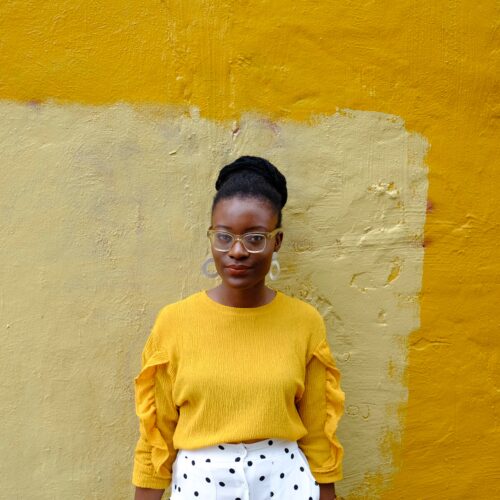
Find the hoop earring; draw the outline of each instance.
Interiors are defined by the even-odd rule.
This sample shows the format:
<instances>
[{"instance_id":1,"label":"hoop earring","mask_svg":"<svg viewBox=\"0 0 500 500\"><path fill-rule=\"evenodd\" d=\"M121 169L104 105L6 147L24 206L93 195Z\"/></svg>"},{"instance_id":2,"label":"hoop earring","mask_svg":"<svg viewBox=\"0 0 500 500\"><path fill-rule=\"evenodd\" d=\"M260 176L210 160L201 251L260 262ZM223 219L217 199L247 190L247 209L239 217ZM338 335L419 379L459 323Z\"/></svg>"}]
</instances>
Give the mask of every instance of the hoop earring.
<instances>
[{"instance_id":1,"label":"hoop earring","mask_svg":"<svg viewBox=\"0 0 500 500\"><path fill-rule=\"evenodd\" d=\"M276 281L279 278L281 269L280 266L278 259L278 255L277 252L273 252L271 266L269 272L269 277L272 281Z\"/></svg>"},{"instance_id":2,"label":"hoop earring","mask_svg":"<svg viewBox=\"0 0 500 500\"><path fill-rule=\"evenodd\" d=\"M201 270L202 274L208 278L213 279L219 276L217 271L211 271L209 270L209 266L213 266L214 264L214 259L211 257L207 257L203 263L202 262Z\"/></svg>"}]
</instances>

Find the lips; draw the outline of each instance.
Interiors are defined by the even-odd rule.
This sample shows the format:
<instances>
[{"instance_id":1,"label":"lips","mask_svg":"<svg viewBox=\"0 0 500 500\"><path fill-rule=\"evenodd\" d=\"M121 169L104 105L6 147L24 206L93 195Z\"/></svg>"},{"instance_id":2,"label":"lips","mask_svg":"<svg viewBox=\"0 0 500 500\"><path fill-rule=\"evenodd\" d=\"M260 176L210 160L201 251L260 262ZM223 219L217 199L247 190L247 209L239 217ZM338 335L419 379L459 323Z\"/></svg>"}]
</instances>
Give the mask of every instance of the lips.
<instances>
[{"instance_id":1,"label":"lips","mask_svg":"<svg viewBox=\"0 0 500 500\"><path fill-rule=\"evenodd\" d=\"M229 266L226 266L226 271L227 269L228 274L235 276L243 275L246 274L250 267L241 265L233 265Z\"/></svg>"}]
</instances>

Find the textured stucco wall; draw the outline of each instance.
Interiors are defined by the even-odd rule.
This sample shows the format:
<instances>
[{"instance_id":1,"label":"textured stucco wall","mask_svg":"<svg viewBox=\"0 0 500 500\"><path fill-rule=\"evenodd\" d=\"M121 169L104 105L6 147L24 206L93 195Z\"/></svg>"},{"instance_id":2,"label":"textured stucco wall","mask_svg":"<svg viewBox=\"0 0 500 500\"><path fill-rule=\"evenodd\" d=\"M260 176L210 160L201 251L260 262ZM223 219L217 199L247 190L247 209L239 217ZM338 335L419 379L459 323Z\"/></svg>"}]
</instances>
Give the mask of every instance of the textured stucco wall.
<instances>
[{"instance_id":1,"label":"textured stucco wall","mask_svg":"<svg viewBox=\"0 0 500 500\"><path fill-rule=\"evenodd\" d=\"M131 407L130 381L138 368L138 351L159 301L170 301L211 284L203 281L198 270L209 247L205 236L217 166L248 152L265 156L281 166L288 178L291 200L284 213L286 239L280 256L284 273L278 287L315 304L325 316L344 377L343 387L349 396L341 438L345 443L347 476L340 488L346 495L360 486L368 473L390 478L394 471L390 453L382 446L387 438L398 443L402 432L398 409L407 402L407 389L403 381L408 335L418 327L423 254L423 225L426 211L427 171L423 163L427 143L415 134L407 133L401 120L381 113L347 111L316 120L313 125L271 121L258 116L243 116L236 127L231 123L218 123L170 109L163 117L124 105L101 106L27 105L7 103L1 106L5 169L12 174L0 191L9 213L2 230L6 236L0 257L10 265L4 277L4 304L14 333L19 327L32 347L38 378L30 380L30 389L38 409L25 424L43 430L32 449L34 461L42 463L45 477L77 473L71 484L64 480L46 491L57 497L70 495L69 486L107 499L112 493L110 480L93 486L88 474L118 460L117 477L127 477L136 424ZM17 449L30 448L31 434L15 434L17 420L9 421L3 430ZM19 403L17 392L6 393L12 413L29 410L34 401ZM22 318L23 324L36 325L37 336L29 336L15 318ZM22 464L19 455L9 463L11 478ZM87 452L77 463L83 470L79 474L71 457L79 457L82 446ZM20 344L16 335L6 344L14 351ZM73 429L78 429L78 439L66 439ZM19 204L28 203L37 209L20 210ZM29 379L31 363L20 376ZM40 486L34 485L28 494L31 498ZM91 451L109 445L106 453ZM20 277L19 269L32 270ZM119 491L129 488L125 480Z\"/></svg>"},{"instance_id":2,"label":"textured stucco wall","mask_svg":"<svg viewBox=\"0 0 500 500\"><path fill-rule=\"evenodd\" d=\"M43 2L10 0L0 5L0 209L0 319L4 334L0 356L0 393L5 417L0 433L0 488L8 498L127 498L130 494L130 468L137 427L133 411L132 378L138 370L140 350L159 306L211 283L199 277L198 266L208 250L204 235L216 167L239 154L252 152L269 156L287 173L293 193L286 213L287 239L282 255L284 276L278 286L315 303L326 316L349 400L340 434L346 446L346 478L338 487L344 498L493 498L500 475L497 465L500 450L499 411L498 314L499 254L495 242L499 227L495 198L498 186L498 57L495 1L486 0L472 7L469 2L296 2L171 1Z\"/></svg>"}]
</instances>

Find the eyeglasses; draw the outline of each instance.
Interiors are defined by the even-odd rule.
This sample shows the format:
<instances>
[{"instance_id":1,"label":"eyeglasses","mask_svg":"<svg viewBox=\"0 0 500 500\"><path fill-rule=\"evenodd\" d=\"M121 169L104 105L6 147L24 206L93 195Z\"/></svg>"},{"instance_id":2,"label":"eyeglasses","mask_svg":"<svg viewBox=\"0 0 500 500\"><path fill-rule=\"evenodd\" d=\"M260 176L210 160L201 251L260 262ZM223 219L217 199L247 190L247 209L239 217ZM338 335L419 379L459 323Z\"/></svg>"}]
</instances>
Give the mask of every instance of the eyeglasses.
<instances>
[{"instance_id":1,"label":"eyeglasses","mask_svg":"<svg viewBox=\"0 0 500 500\"><path fill-rule=\"evenodd\" d=\"M240 241L248 253L259 253L264 251L266 247L267 241L281 231L281 228L277 228L270 232L251 232L240 235L235 235L232 233L227 231L212 229L208 229L207 234L215 251L228 252L232 247L236 241Z\"/></svg>"}]
</instances>

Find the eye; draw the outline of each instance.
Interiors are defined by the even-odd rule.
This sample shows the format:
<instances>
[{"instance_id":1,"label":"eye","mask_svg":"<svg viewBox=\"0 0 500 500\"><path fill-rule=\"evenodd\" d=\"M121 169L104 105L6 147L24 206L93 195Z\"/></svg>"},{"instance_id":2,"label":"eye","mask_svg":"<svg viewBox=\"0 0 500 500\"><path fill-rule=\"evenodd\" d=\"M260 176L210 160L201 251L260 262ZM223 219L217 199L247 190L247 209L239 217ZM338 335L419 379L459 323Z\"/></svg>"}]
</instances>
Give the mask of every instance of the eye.
<instances>
[{"instance_id":1,"label":"eye","mask_svg":"<svg viewBox=\"0 0 500 500\"><path fill-rule=\"evenodd\" d=\"M245 236L245 241L248 241L249 243L256 244L260 243L265 240L265 235L257 233L253 233Z\"/></svg>"},{"instance_id":2,"label":"eye","mask_svg":"<svg viewBox=\"0 0 500 500\"><path fill-rule=\"evenodd\" d=\"M221 243L228 243L232 241L232 237L229 233L223 232L216 232L215 235L216 240Z\"/></svg>"}]
</instances>

